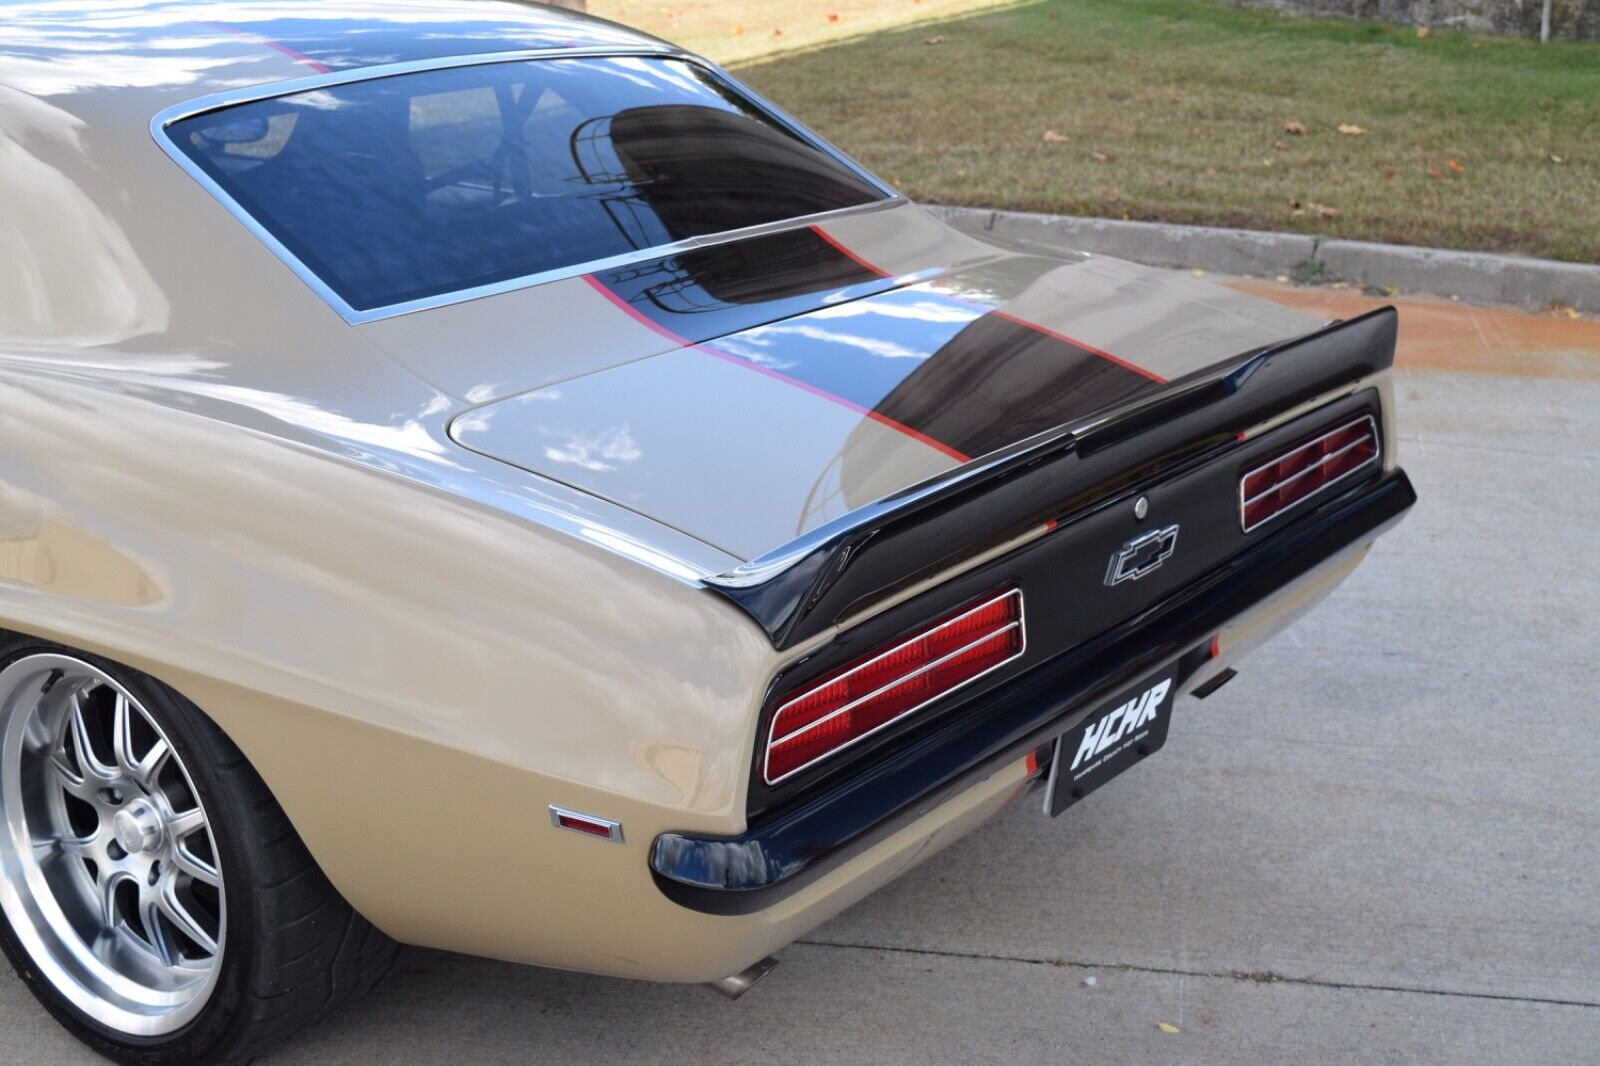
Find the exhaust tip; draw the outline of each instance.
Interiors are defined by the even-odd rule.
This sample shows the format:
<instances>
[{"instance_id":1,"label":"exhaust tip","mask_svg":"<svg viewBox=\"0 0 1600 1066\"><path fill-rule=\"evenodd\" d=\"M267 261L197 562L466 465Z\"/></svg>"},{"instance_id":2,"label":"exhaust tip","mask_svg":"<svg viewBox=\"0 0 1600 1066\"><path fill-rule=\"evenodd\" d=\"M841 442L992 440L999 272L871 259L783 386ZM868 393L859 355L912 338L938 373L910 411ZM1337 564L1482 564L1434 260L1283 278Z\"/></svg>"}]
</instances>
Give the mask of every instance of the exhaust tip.
<instances>
[{"instance_id":1,"label":"exhaust tip","mask_svg":"<svg viewBox=\"0 0 1600 1066\"><path fill-rule=\"evenodd\" d=\"M1237 676L1237 670L1232 667L1228 667L1195 688L1190 694L1197 699L1205 699Z\"/></svg>"},{"instance_id":2,"label":"exhaust tip","mask_svg":"<svg viewBox=\"0 0 1600 1066\"><path fill-rule=\"evenodd\" d=\"M778 965L778 960L769 955L738 974L708 983L708 986L730 1000L737 1000Z\"/></svg>"}]
</instances>

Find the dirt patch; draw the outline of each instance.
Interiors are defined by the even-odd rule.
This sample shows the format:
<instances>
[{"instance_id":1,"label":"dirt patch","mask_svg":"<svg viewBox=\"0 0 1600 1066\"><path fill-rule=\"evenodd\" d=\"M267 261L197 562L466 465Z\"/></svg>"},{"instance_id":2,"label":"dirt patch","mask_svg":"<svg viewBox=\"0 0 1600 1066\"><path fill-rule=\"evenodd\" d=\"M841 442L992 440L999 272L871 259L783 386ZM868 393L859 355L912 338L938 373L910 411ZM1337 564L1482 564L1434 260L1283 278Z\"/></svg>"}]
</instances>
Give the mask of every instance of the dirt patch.
<instances>
[{"instance_id":1,"label":"dirt patch","mask_svg":"<svg viewBox=\"0 0 1600 1066\"><path fill-rule=\"evenodd\" d=\"M1462 371L1536 377L1600 380L1600 321L1419 298L1371 297L1345 289L1301 288L1255 279L1237 279L1226 283L1236 290L1330 318L1347 318L1390 303L1398 309L1401 323L1397 365L1413 369Z\"/></svg>"}]
</instances>

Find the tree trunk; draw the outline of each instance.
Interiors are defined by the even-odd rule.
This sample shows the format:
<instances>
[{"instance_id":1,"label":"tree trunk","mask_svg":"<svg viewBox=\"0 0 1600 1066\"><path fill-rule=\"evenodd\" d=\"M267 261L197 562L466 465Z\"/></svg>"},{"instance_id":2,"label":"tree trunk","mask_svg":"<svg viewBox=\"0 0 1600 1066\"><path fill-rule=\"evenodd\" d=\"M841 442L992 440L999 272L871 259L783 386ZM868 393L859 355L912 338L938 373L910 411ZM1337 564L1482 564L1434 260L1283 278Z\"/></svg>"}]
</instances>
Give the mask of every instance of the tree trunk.
<instances>
[{"instance_id":1,"label":"tree trunk","mask_svg":"<svg viewBox=\"0 0 1600 1066\"><path fill-rule=\"evenodd\" d=\"M1548 42L1551 34L1552 8L1553 0L1543 0L1541 19L1541 29L1540 38L1541 42Z\"/></svg>"}]
</instances>

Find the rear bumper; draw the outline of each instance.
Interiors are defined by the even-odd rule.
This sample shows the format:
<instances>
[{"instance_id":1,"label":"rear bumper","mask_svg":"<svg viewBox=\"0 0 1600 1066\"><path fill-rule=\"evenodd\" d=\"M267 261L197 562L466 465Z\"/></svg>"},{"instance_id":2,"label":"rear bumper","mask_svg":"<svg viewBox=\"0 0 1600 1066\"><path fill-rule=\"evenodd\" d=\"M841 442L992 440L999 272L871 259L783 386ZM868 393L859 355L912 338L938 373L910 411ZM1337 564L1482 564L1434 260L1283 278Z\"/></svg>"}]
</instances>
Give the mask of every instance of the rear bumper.
<instances>
[{"instance_id":1,"label":"rear bumper","mask_svg":"<svg viewBox=\"0 0 1600 1066\"><path fill-rule=\"evenodd\" d=\"M825 790L756 818L744 834L730 838L661 833L651 848L651 869L657 887L674 903L708 914L751 914L769 908L892 837L907 832L941 806L1074 726L1111 694L1157 668L1170 667L1181 692L1194 688L1229 660L1294 619L1342 578L1377 537L1400 520L1417 498L1404 472L1397 470L1331 498L1306 515L1128 621L982 695L982 713L952 715L947 723L889 759Z\"/></svg>"}]
</instances>

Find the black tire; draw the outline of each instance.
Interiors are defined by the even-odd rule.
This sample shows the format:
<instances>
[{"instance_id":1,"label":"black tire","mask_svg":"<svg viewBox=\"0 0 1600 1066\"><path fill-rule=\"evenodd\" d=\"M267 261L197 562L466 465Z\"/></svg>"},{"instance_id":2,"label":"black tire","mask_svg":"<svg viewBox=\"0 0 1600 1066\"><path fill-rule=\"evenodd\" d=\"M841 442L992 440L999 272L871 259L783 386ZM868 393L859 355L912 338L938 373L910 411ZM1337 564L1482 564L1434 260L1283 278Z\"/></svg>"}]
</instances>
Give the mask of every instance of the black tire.
<instances>
[{"instance_id":1,"label":"black tire","mask_svg":"<svg viewBox=\"0 0 1600 1066\"><path fill-rule=\"evenodd\" d=\"M393 966L399 946L364 920L336 891L314 861L265 784L237 748L210 719L184 697L157 680L125 666L41 640L8 634L0 637L0 670L22 656L43 652L71 655L103 670L135 696L164 731L191 778L210 819L225 882L228 932L217 983L205 1007L187 1026L164 1038L140 1038L109 1030L82 1013L36 972L9 922L0 916L0 946L25 984L51 1014L86 1045L110 1059L141 1066L244 1062L373 988Z\"/></svg>"}]
</instances>

